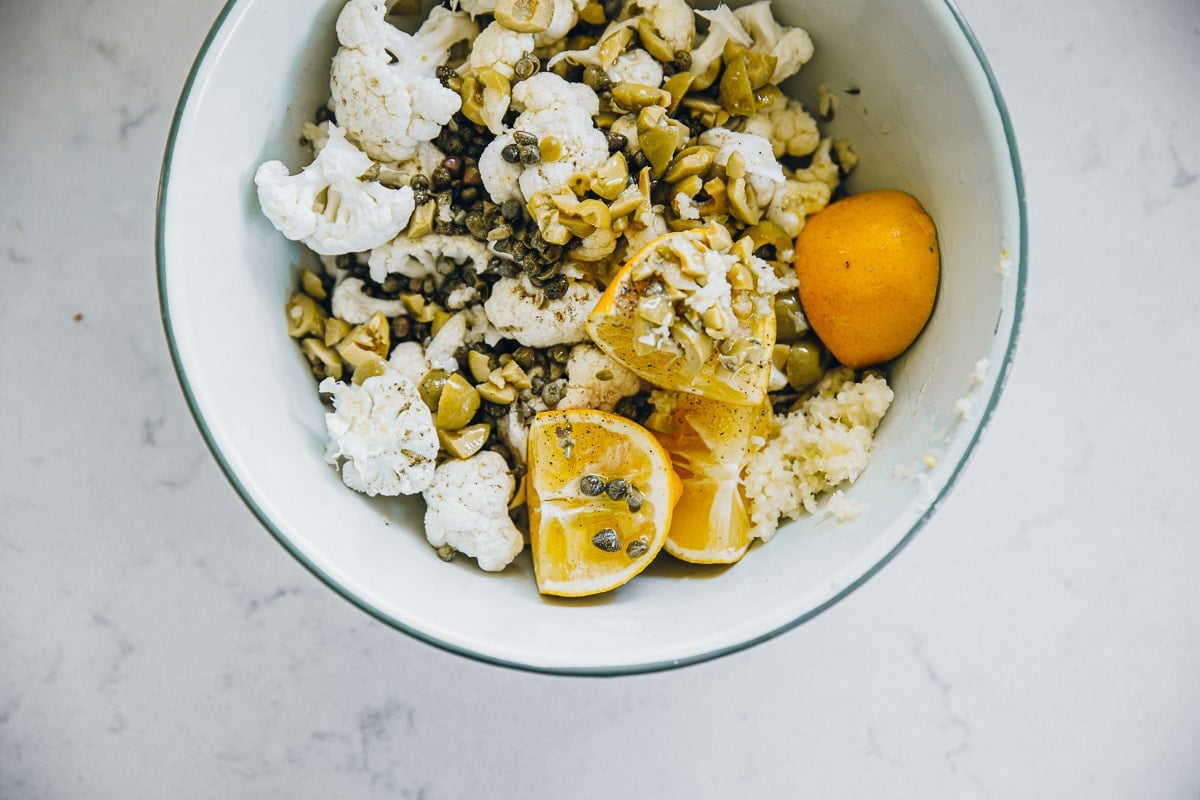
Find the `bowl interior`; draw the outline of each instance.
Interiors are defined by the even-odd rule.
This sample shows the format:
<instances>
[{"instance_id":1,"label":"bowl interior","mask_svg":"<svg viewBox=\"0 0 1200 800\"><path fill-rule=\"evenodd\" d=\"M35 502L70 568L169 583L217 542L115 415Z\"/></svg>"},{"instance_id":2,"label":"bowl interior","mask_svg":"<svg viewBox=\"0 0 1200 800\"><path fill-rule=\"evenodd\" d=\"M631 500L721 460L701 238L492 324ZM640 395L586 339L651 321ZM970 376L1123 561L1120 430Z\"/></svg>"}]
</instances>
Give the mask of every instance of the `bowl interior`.
<instances>
[{"instance_id":1,"label":"bowl interior","mask_svg":"<svg viewBox=\"0 0 1200 800\"><path fill-rule=\"evenodd\" d=\"M938 224L943 262L942 284L932 322L890 375L897 399L878 432L873 464L847 494L866 508L852 523L836 523L824 513L790 523L732 568L696 568L662 558L637 580L606 597L564 602L537 595L527 554L501 575L481 574L467 558L445 565L424 541L420 499L372 500L346 489L324 461L324 411L302 358L284 330L283 308L300 266L313 264L311 255L281 237L258 210L252 176L260 162L278 157L296 171L308 161L297 132L325 99L339 2L331 0L236 0L223 10L184 90L165 160L159 207L159 275L164 321L185 394L216 457L247 504L287 549L344 596L390 624L440 646L499 663L544 670L608 673L653 669L700 660L762 640L815 614L868 577L916 531L962 468L998 395L1015 340L1023 288L1023 217L1019 170L1000 100L972 40L952 8L941 0L776 0L779 19L810 29L818 55L786 87L814 111L821 83L839 103L825 130L851 141L862 162L850 178L850 189L899 188L918 196Z\"/></svg>"}]
</instances>

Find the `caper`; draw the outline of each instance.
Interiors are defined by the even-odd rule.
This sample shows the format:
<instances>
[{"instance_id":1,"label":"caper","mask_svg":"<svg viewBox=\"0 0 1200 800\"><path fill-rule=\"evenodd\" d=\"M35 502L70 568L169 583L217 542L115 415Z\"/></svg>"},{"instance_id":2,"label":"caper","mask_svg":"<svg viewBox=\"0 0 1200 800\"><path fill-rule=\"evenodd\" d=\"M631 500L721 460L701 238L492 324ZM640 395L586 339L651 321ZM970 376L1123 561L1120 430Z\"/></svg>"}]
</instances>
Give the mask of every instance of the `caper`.
<instances>
[{"instance_id":1,"label":"caper","mask_svg":"<svg viewBox=\"0 0 1200 800\"><path fill-rule=\"evenodd\" d=\"M546 382L542 387L540 393L542 401L549 407L554 408L562 398L565 383L562 379L557 379Z\"/></svg>"},{"instance_id":2,"label":"caper","mask_svg":"<svg viewBox=\"0 0 1200 800\"><path fill-rule=\"evenodd\" d=\"M540 61L535 57L529 54L525 54L514 66L514 70L516 77L520 80L524 80L536 74L540 69Z\"/></svg>"},{"instance_id":3,"label":"caper","mask_svg":"<svg viewBox=\"0 0 1200 800\"><path fill-rule=\"evenodd\" d=\"M432 177L432 188L437 191L445 190L451 186L453 178L448 168L443 164L438 166L433 170Z\"/></svg>"},{"instance_id":4,"label":"caper","mask_svg":"<svg viewBox=\"0 0 1200 800\"><path fill-rule=\"evenodd\" d=\"M584 475L580 480L580 491L586 496L597 496L604 492L606 486L606 482L603 477L593 474Z\"/></svg>"},{"instance_id":5,"label":"caper","mask_svg":"<svg viewBox=\"0 0 1200 800\"><path fill-rule=\"evenodd\" d=\"M454 373L445 379L437 404L435 420L439 429L450 431L457 430L467 425L474 416L480 405L480 395L460 373Z\"/></svg>"},{"instance_id":6,"label":"caper","mask_svg":"<svg viewBox=\"0 0 1200 800\"><path fill-rule=\"evenodd\" d=\"M631 541L626 547L626 552L630 559L634 559L638 558L646 554L649 550L649 545L644 539L640 538Z\"/></svg>"},{"instance_id":7,"label":"caper","mask_svg":"<svg viewBox=\"0 0 1200 800\"><path fill-rule=\"evenodd\" d=\"M802 391L810 387L820 380L823 374L823 354L820 346L814 339L805 339L791 345L784 370L791 388L796 391Z\"/></svg>"},{"instance_id":8,"label":"caper","mask_svg":"<svg viewBox=\"0 0 1200 800\"><path fill-rule=\"evenodd\" d=\"M603 528L594 535L591 540L593 545L604 552L613 553L620 551L621 547L620 539L616 531L612 528Z\"/></svg>"},{"instance_id":9,"label":"caper","mask_svg":"<svg viewBox=\"0 0 1200 800\"><path fill-rule=\"evenodd\" d=\"M602 68L592 65L585 68L582 75L582 82L597 93L609 90L613 84L606 73Z\"/></svg>"},{"instance_id":10,"label":"caper","mask_svg":"<svg viewBox=\"0 0 1200 800\"><path fill-rule=\"evenodd\" d=\"M570 356L570 346L563 344L554 344L549 349L549 357L554 361L561 364L566 364Z\"/></svg>"},{"instance_id":11,"label":"caper","mask_svg":"<svg viewBox=\"0 0 1200 800\"><path fill-rule=\"evenodd\" d=\"M519 163L521 159L521 147L514 142L504 146L501 151L501 156L503 160L509 163Z\"/></svg>"},{"instance_id":12,"label":"caper","mask_svg":"<svg viewBox=\"0 0 1200 800\"><path fill-rule=\"evenodd\" d=\"M541 155L537 145L523 145L519 147L519 161L523 164L528 165L538 163L541 159Z\"/></svg>"},{"instance_id":13,"label":"caper","mask_svg":"<svg viewBox=\"0 0 1200 800\"><path fill-rule=\"evenodd\" d=\"M522 345L515 350L512 354L513 360L521 367L525 370L531 369L536 363L536 351L531 347Z\"/></svg>"},{"instance_id":14,"label":"caper","mask_svg":"<svg viewBox=\"0 0 1200 800\"><path fill-rule=\"evenodd\" d=\"M444 544L439 547L435 551L439 559L445 562L449 562L453 561L458 551L452 546L448 544Z\"/></svg>"},{"instance_id":15,"label":"caper","mask_svg":"<svg viewBox=\"0 0 1200 800\"><path fill-rule=\"evenodd\" d=\"M629 487L628 482L621 478L615 478L607 482L605 488L605 492L611 500L620 500L625 497Z\"/></svg>"},{"instance_id":16,"label":"caper","mask_svg":"<svg viewBox=\"0 0 1200 800\"><path fill-rule=\"evenodd\" d=\"M508 198L501 204L500 209L501 216L506 220L512 222L522 217L522 205L520 201L513 198ZM511 235L511 229L508 229L508 235ZM501 238L508 238L506 236Z\"/></svg>"},{"instance_id":17,"label":"caper","mask_svg":"<svg viewBox=\"0 0 1200 800\"><path fill-rule=\"evenodd\" d=\"M524 130L517 130L513 132L513 139L516 144L520 145L529 146L535 145L539 142L537 136Z\"/></svg>"},{"instance_id":18,"label":"caper","mask_svg":"<svg viewBox=\"0 0 1200 800\"><path fill-rule=\"evenodd\" d=\"M606 132L607 145L610 153L614 153L624 149L628 143L628 138L620 133Z\"/></svg>"},{"instance_id":19,"label":"caper","mask_svg":"<svg viewBox=\"0 0 1200 800\"><path fill-rule=\"evenodd\" d=\"M672 64L678 72L687 72L692 67L692 55L690 51L686 50L678 50L674 52Z\"/></svg>"}]
</instances>

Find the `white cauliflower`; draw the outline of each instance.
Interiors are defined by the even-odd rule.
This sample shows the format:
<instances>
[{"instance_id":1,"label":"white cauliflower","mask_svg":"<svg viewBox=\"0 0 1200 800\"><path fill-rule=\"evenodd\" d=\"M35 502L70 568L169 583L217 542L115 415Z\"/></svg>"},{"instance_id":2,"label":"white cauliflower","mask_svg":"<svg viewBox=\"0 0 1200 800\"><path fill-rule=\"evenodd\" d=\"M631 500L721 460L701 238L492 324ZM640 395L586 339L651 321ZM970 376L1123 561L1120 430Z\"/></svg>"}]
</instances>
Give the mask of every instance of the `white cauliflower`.
<instances>
[{"instance_id":1,"label":"white cauliflower","mask_svg":"<svg viewBox=\"0 0 1200 800\"><path fill-rule=\"evenodd\" d=\"M503 456L491 450L484 450L467 459L450 459L437 468L432 481L423 493L427 508L424 521L426 538L431 545L439 548L446 545L475 559L482 570L494 572L504 569L523 549L524 539L508 514L508 504L515 487L515 481Z\"/></svg>"},{"instance_id":2,"label":"white cauliflower","mask_svg":"<svg viewBox=\"0 0 1200 800\"><path fill-rule=\"evenodd\" d=\"M406 236L397 236L390 241L372 249L368 261L371 279L381 284L389 274L399 274L410 278L441 277L453 271L455 267L470 263L477 273L481 273L486 269L490 257L486 245L467 235L427 234L415 240Z\"/></svg>"},{"instance_id":3,"label":"white cauliflower","mask_svg":"<svg viewBox=\"0 0 1200 800\"><path fill-rule=\"evenodd\" d=\"M430 371L431 367L424 354L424 349L420 343L415 341L401 341L394 346L388 358L388 366L410 380L415 385L419 385L424 376Z\"/></svg>"},{"instance_id":4,"label":"white cauliflower","mask_svg":"<svg viewBox=\"0 0 1200 800\"><path fill-rule=\"evenodd\" d=\"M457 5L459 9L467 13L473 18L485 14L493 14L495 10L496 0L457 0Z\"/></svg>"},{"instance_id":5,"label":"white cauliflower","mask_svg":"<svg viewBox=\"0 0 1200 800\"><path fill-rule=\"evenodd\" d=\"M831 198L831 191L828 185L819 181L804 182L789 178L772 198L766 212L767 219L779 227L790 239L798 236L807 217L825 207Z\"/></svg>"},{"instance_id":6,"label":"white cauliflower","mask_svg":"<svg viewBox=\"0 0 1200 800\"><path fill-rule=\"evenodd\" d=\"M558 300L546 300L541 291L533 287L526 274L516 278L502 278L493 286L491 294L484 306L488 319L502 335L529 347L549 347L556 344L574 344L586 340L585 324L589 314L601 295L600 290L587 281L569 281L566 294Z\"/></svg>"},{"instance_id":7,"label":"white cauliflower","mask_svg":"<svg viewBox=\"0 0 1200 800\"><path fill-rule=\"evenodd\" d=\"M644 18L648 19L655 34L665 42L672 51L690 51L695 33L695 25L694 14L690 4L684 0L636 0Z\"/></svg>"},{"instance_id":8,"label":"white cauliflower","mask_svg":"<svg viewBox=\"0 0 1200 800\"><path fill-rule=\"evenodd\" d=\"M763 136L770 141L776 158L809 155L816 149L820 141L820 134L816 122L799 101L781 95L770 105L760 109L744 121L742 132Z\"/></svg>"},{"instance_id":9,"label":"white cauliflower","mask_svg":"<svg viewBox=\"0 0 1200 800\"><path fill-rule=\"evenodd\" d=\"M612 411L618 401L641 391L642 381L637 375L598 348L588 343L581 343L572 348L567 364L567 387L556 408L561 409L590 408Z\"/></svg>"},{"instance_id":10,"label":"white cauliflower","mask_svg":"<svg viewBox=\"0 0 1200 800\"><path fill-rule=\"evenodd\" d=\"M569 31L577 25L579 12L587 4L587 0L539 0L543 2L553 2L553 9L550 22L546 30L534 34L537 48L545 48L552 47L561 42Z\"/></svg>"},{"instance_id":11,"label":"white cauliflower","mask_svg":"<svg viewBox=\"0 0 1200 800\"><path fill-rule=\"evenodd\" d=\"M327 129L328 138L313 162L296 175L292 175L281 161L268 161L258 168L254 177L260 206L269 220L288 239L300 241L319 254L334 255L367 250L392 238L407 225L415 206L411 188L389 189L376 181L360 179L373 166L370 158L348 141L340 128L331 124Z\"/></svg>"},{"instance_id":12,"label":"white cauliflower","mask_svg":"<svg viewBox=\"0 0 1200 800\"><path fill-rule=\"evenodd\" d=\"M461 40L473 40L479 29L467 14L436 6L413 36L397 29L385 20L386 6L384 0L349 0L337 20L337 35L341 45L331 64L331 93L336 118L373 158L382 162L401 162L415 155L420 142L433 140L461 105L459 94L443 86L436 76L436 68L445 62L450 47Z\"/></svg>"},{"instance_id":13,"label":"white cauliflower","mask_svg":"<svg viewBox=\"0 0 1200 800\"><path fill-rule=\"evenodd\" d=\"M760 0L737 9L734 14L753 39L753 50L774 56L778 59L770 81L776 85L794 74L813 57L814 47L808 32L800 27L783 27L776 21L770 7L770 0Z\"/></svg>"},{"instance_id":14,"label":"white cauliflower","mask_svg":"<svg viewBox=\"0 0 1200 800\"><path fill-rule=\"evenodd\" d=\"M379 167L379 181L385 185L399 187L409 185L412 178L419 174L427 177L432 175L433 171L444 162L445 155L433 142L420 142L417 146L416 153L405 161L380 163Z\"/></svg>"},{"instance_id":15,"label":"white cauliflower","mask_svg":"<svg viewBox=\"0 0 1200 800\"><path fill-rule=\"evenodd\" d=\"M487 67L493 69L511 81L515 75L515 66L522 57L534 49L534 38L532 34L518 32L509 29L494 21L481 31L474 41L463 71Z\"/></svg>"},{"instance_id":16,"label":"white cauliflower","mask_svg":"<svg viewBox=\"0 0 1200 800\"><path fill-rule=\"evenodd\" d=\"M699 10L695 12L708 21L709 25L708 31L702 42L693 50L690 71L697 75L704 75L723 54L726 43L731 41L738 45L749 47L754 43L752 38L732 11L722 3L711 11Z\"/></svg>"},{"instance_id":17,"label":"white cauliflower","mask_svg":"<svg viewBox=\"0 0 1200 800\"><path fill-rule=\"evenodd\" d=\"M582 84L568 82L554 73L542 72L513 86L512 105L521 112L514 123L514 129L524 131L538 137L553 136L561 143L562 155L553 162L540 161L529 165L508 164L501 156L502 149L514 141L511 132L496 137L481 154L479 167L484 187L496 203L515 196L511 181L514 175L520 190L519 198L527 201L538 193L552 193L565 187L575 173L591 174L609 158L606 134L594 126L592 117L599 112L599 99L593 90Z\"/></svg>"},{"instance_id":18,"label":"white cauliflower","mask_svg":"<svg viewBox=\"0 0 1200 800\"><path fill-rule=\"evenodd\" d=\"M533 52L534 46L534 34L513 31L494 21L476 37L467 61L462 68L462 74L467 75L485 68L490 68L510 82L515 78L515 66L525 54ZM510 106L510 94L489 86L483 86L481 101L482 120L492 134L503 133L503 119Z\"/></svg>"},{"instance_id":19,"label":"white cauliflower","mask_svg":"<svg viewBox=\"0 0 1200 800\"><path fill-rule=\"evenodd\" d=\"M772 198L766 212L767 219L780 227L788 236L793 238L798 235L807 217L823 209L830 201L840 179L839 167L832 160L830 139L823 139L817 148L808 167L797 171L776 192Z\"/></svg>"},{"instance_id":20,"label":"white cauliflower","mask_svg":"<svg viewBox=\"0 0 1200 800\"><path fill-rule=\"evenodd\" d=\"M795 411L774 417L772 432L763 446L751 455L742 478L752 523L751 536L767 541L773 536L780 518L792 518L817 511L817 496L840 485L855 481L868 464L874 444L874 433L894 397L893 392L882 377L871 374L856 382L852 369L840 367L826 374L812 396Z\"/></svg>"},{"instance_id":21,"label":"white cauliflower","mask_svg":"<svg viewBox=\"0 0 1200 800\"><path fill-rule=\"evenodd\" d=\"M354 325L364 324L378 312L382 312L384 316L390 318L407 314L406 310L401 300L390 300L371 297L364 292L364 283L361 279L353 277L345 277L334 286L331 298L331 309L334 316Z\"/></svg>"},{"instance_id":22,"label":"white cauliflower","mask_svg":"<svg viewBox=\"0 0 1200 800\"><path fill-rule=\"evenodd\" d=\"M649 53L642 49L634 49L622 53L607 70L607 77L614 83L630 83L659 87L663 81L664 75L662 65Z\"/></svg>"},{"instance_id":23,"label":"white cauliflower","mask_svg":"<svg viewBox=\"0 0 1200 800\"><path fill-rule=\"evenodd\" d=\"M757 134L741 133L724 128L711 128L700 135L700 144L718 147L714 162L722 166L726 165L731 155L737 151L745 160L747 181L753 190L759 205L765 207L778 187L784 184L786 177L780 164L775 158L771 142Z\"/></svg>"},{"instance_id":24,"label":"white cauliflower","mask_svg":"<svg viewBox=\"0 0 1200 800\"><path fill-rule=\"evenodd\" d=\"M432 481L439 442L432 414L421 398L414 383L394 370L386 369L383 374L366 379L360 386L327 378L319 384L319 392L331 394L335 411L325 415L329 440L325 457L327 462L339 468L343 482L349 487L372 496L410 494L423 491Z\"/></svg>"},{"instance_id":25,"label":"white cauliflower","mask_svg":"<svg viewBox=\"0 0 1200 800\"><path fill-rule=\"evenodd\" d=\"M455 354L463 347L483 341L493 345L503 337L490 324L487 315L482 306L473 306L457 312L444 322L425 348L424 357L431 367L453 372L460 369Z\"/></svg>"}]
</instances>

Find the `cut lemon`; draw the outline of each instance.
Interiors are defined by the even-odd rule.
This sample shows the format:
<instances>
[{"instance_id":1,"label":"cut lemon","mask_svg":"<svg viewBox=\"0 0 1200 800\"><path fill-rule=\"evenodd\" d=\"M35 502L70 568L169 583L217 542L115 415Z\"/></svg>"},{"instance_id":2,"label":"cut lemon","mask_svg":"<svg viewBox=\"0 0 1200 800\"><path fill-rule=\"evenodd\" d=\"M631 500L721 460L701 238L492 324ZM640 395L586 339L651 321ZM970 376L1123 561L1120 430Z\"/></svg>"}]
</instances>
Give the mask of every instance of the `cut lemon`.
<instances>
[{"instance_id":1,"label":"cut lemon","mask_svg":"<svg viewBox=\"0 0 1200 800\"><path fill-rule=\"evenodd\" d=\"M588 318L587 331L597 345L641 377L661 388L701 395L730 404L756 406L765 398L770 371L770 356L775 341L774 290L764 284L776 278L768 265L752 256L744 245L731 245L727 230L716 225L666 234L649 242L618 271Z\"/></svg>"},{"instance_id":2,"label":"cut lemon","mask_svg":"<svg viewBox=\"0 0 1200 800\"><path fill-rule=\"evenodd\" d=\"M544 594L573 597L602 593L624 584L647 567L662 548L682 489L665 450L650 432L623 416L591 409L542 411L531 423L528 440L527 506L529 515L531 548L538 590Z\"/></svg>"},{"instance_id":3,"label":"cut lemon","mask_svg":"<svg viewBox=\"0 0 1200 800\"><path fill-rule=\"evenodd\" d=\"M737 562L749 549L751 523L740 479L754 436L767 436L770 430L771 408L767 403L756 406L735 406L695 395L677 394L673 410L658 424L667 432L655 433L668 452L683 488L664 547L668 553L684 561L706 564L727 564Z\"/></svg>"}]
</instances>

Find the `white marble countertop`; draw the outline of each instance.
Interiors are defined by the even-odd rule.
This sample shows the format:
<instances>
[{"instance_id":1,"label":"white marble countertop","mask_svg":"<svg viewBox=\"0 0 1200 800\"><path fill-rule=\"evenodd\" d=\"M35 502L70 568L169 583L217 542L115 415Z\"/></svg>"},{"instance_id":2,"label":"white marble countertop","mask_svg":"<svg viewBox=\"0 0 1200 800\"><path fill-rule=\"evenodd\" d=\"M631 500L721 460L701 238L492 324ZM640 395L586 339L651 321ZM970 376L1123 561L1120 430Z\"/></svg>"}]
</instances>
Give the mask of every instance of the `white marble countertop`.
<instances>
[{"instance_id":1,"label":"white marble countertop","mask_svg":"<svg viewBox=\"0 0 1200 800\"><path fill-rule=\"evenodd\" d=\"M970 467L940 513L896 560L850 597L808 624L748 651L678 671L615 679L554 678L479 664L414 641L379 624L327 590L262 531L207 452L173 375L158 315L152 244L156 182L168 124L184 77L221 1L71 0L60 3L0 1L0 266L0 365L5 381L0 464L0 799L88 798L563 797L1200 798L1200 465L1196 398L1200 385L1200 5L1191 0L960 1L990 60L1011 111L1026 171L1030 231L1030 275L1022 339L1004 400Z\"/></svg>"}]
</instances>

